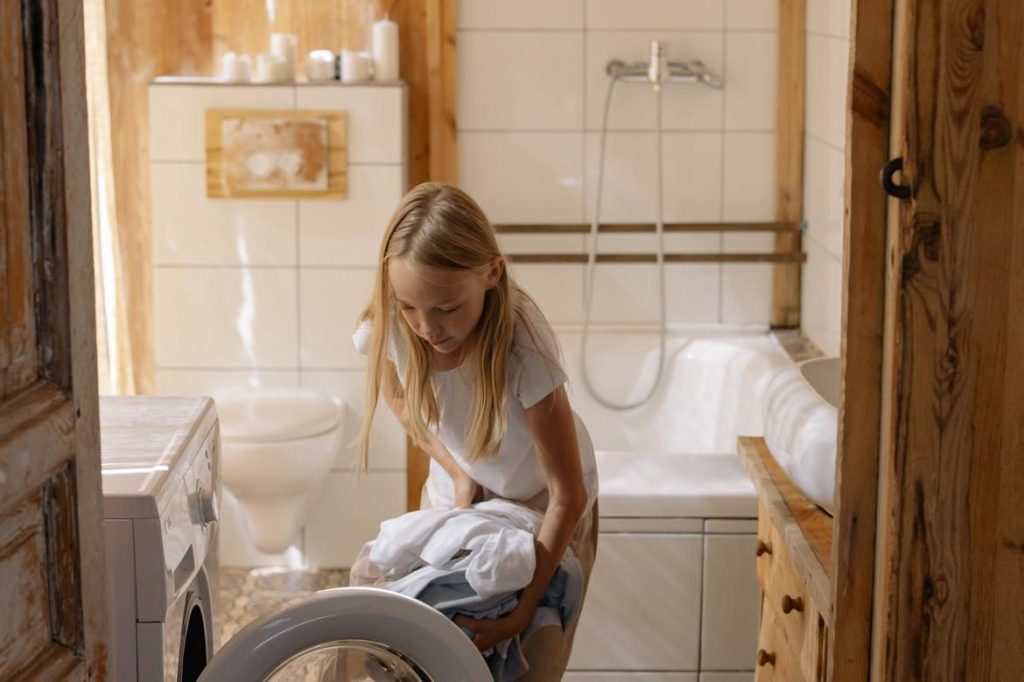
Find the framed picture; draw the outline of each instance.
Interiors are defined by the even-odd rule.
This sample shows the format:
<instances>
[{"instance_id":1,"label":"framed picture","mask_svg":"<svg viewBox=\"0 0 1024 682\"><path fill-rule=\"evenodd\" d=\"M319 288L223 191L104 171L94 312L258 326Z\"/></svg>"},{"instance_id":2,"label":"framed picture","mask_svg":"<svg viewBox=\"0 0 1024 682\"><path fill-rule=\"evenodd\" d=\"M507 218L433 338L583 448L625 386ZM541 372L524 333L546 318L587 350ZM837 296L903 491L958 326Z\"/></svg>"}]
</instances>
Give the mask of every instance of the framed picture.
<instances>
[{"instance_id":1,"label":"framed picture","mask_svg":"<svg viewBox=\"0 0 1024 682\"><path fill-rule=\"evenodd\" d=\"M346 114L342 111L282 110L242 110L212 109L205 112L205 129L207 196L211 198L345 198L347 194L346 151Z\"/></svg>"}]
</instances>

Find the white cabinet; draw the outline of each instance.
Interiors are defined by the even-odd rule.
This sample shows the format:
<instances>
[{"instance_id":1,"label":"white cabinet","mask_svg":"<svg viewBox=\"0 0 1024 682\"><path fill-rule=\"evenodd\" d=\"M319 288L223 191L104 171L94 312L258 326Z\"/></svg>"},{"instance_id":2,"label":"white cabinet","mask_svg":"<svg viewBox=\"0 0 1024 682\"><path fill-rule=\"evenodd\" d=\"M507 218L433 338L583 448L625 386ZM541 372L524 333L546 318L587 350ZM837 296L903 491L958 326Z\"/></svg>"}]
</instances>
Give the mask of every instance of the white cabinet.
<instances>
[{"instance_id":1,"label":"white cabinet","mask_svg":"<svg viewBox=\"0 0 1024 682\"><path fill-rule=\"evenodd\" d=\"M652 671L696 671L698 667L701 601L702 536L697 534L600 533L597 556L568 668L573 671ZM665 680L687 679L669 676ZM584 677L576 679L601 679Z\"/></svg>"},{"instance_id":2,"label":"white cabinet","mask_svg":"<svg viewBox=\"0 0 1024 682\"><path fill-rule=\"evenodd\" d=\"M701 671L736 671L753 668L756 648L758 615L760 600L754 559L757 541L756 534L718 535L704 535L704 550L703 595L701 629Z\"/></svg>"}]
</instances>

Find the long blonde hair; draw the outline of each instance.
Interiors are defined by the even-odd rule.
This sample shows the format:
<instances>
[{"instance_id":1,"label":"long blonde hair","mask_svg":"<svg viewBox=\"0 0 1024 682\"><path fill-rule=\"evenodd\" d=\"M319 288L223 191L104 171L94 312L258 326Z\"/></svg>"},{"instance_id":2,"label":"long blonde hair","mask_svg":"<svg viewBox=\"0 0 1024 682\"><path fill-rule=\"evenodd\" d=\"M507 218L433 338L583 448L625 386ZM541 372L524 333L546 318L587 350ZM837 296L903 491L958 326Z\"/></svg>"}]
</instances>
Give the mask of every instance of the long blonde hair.
<instances>
[{"instance_id":1,"label":"long blonde hair","mask_svg":"<svg viewBox=\"0 0 1024 682\"><path fill-rule=\"evenodd\" d=\"M414 441L422 444L429 439L429 427L441 419L430 372L430 347L409 327L401 313L397 315L388 273L389 260L400 258L441 269L486 272L501 254L492 226L475 200L456 187L438 183L422 183L405 195L393 213L382 241L371 301L361 317L373 323L368 348L366 409L357 447L361 468L367 470L370 430L384 380L392 318L401 336L408 357L399 397L403 399L405 422ZM526 311L528 306L540 314L531 298L517 286L504 265L496 285L486 291L482 315L467 345L469 353L461 365L470 371L473 397L468 423L469 460L496 455L506 429L508 368L516 319L521 320L540 351L546 354L544 344L540 344Z\"/></svg>"}]
</instances>

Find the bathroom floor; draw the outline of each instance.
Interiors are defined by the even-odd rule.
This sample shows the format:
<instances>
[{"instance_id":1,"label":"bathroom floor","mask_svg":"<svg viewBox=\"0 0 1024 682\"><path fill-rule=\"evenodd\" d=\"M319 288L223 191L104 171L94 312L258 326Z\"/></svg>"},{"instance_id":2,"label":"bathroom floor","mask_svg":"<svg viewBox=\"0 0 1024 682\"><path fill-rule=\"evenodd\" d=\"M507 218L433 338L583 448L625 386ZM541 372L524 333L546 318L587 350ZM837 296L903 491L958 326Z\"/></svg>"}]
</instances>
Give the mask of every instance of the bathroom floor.
<instances>
[{"instance_id":1,"label":"bathroom floor","mask_svg":"<svg viewBox=\"0 0 1024 682\"><path fill-rule=\"evenodd\" d=\"M326 569L296 570L284 568L263 568L221 567L219 577L221 645L247 624L259 616L276 611L302 597L323 589L348 585L348 569Z\"/></svg>"}]
</instances>

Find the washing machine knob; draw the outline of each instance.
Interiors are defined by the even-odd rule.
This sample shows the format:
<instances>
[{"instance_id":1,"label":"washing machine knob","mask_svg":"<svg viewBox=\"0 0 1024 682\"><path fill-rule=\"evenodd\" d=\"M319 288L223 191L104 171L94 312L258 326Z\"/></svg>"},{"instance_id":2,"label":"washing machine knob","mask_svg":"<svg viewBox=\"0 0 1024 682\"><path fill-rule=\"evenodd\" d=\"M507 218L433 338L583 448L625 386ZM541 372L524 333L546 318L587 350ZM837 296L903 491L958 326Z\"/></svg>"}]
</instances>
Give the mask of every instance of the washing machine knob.
<instances>
[{"instance_id":1,"label":"washing machine knob","mask_svg":"<svg viewBox=\"0 0 1024 682\"><path fill-rule=\"evenodd\" d=\"M198 520L205 526L218 521L218 506L216 492L206 490L202 485L198 485L195 495L196 508Z\"/></svg>"}]
</instances>

